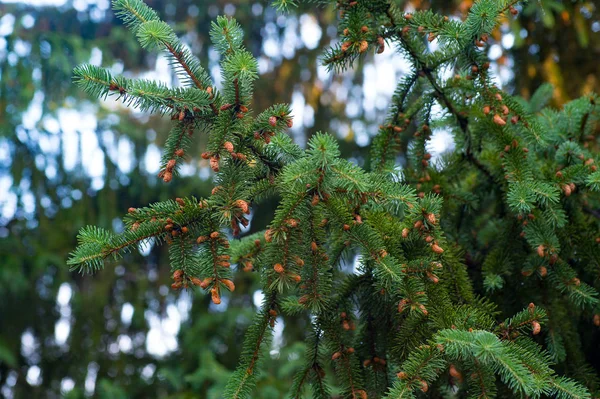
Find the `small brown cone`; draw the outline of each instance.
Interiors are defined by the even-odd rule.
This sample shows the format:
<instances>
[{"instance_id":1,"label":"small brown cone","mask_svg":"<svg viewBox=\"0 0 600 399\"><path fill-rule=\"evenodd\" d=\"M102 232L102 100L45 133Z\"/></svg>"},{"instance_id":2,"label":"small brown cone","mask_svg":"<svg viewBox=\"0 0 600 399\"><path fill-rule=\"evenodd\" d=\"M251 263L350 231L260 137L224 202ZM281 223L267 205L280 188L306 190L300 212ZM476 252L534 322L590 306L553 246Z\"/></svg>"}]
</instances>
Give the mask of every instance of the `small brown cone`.
<instances>
[{"instance_id":1,"label":"small brown cone","mask_svg":"<svg viewBox=\"0 0 600 399\"><path fill-rule=\"evenodd\" d=\"M221 282L227 287L229 291L233 292L235 289L235 285L232 280L226 279L221 280Z\"/></svg>"},{"instance_id":2,"label":"small brown cone","mask_svg":"<svg viewBox=\"0 0 600 399\"><path fill-rule=\"evenodd\" d=\"M443 248L442 248L436 243L434 243L431 247L432 251L438 254L442 254L444 252Z\"/></svg>"},{"instance_id":3,"label":"small brown cone","mask_svg":"<svg viewBox=\"0 0 600 399\"><path fill-rule=\"evenodd\" d=\"M496 114L493 118L494 123L500 126L505 126L506 124L506 122L500 115Z\"/></svg>"},{"instance_id":4,"label":"small brown cone","mask_svg":"<svg viewBox=\"0 0 600 399\"><path fill-rule=\"evenodd\" d=\"M221 299L217 288L212 288L211 291L211 298L214 304L218 305L221 303Z\"/></svg>"},{"instance_id":5,"label":"small brown cone","mask_svg":"<svg viewBox=\"0 0 600 399\"><path fill-rule=\"evenodd\" d=\"M543 245L539 245L536 250L538 255L538 256L543 257L545 256L545 246Z\"/></svg>"},{"instance_id":6,"label":"small brown cone","mask_svg":"<svg viewBox=\"0 0 600 399\"><path fill-rule=\"evenodd\" d=\"M533 335L537 335L540 333L541 329L541 325L537 321L533 321L532 324L532 329Z\"/></svg>"}]
</instances>

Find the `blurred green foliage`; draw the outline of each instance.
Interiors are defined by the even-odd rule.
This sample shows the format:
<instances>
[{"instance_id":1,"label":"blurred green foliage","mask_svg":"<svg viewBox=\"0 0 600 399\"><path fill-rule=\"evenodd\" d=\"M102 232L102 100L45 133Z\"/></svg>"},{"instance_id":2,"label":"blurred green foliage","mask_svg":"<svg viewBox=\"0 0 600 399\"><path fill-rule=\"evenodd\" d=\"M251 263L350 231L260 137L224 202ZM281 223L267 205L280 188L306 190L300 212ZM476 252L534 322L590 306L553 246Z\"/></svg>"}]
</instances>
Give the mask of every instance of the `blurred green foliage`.
<instances>
[{"instance_id":1,"label":"blurred green foliage","mask_svg":"<svg viewBox=\"0 0 600 399\"><path fill-rule=\"evenodd\" d=\"M236 367L244 331L254 312L253 294L258 284L249 273L236 278L237 289L225 312L216 312L204 296L188 292L176 295L166 289L169 279L165 252L152 248L145 254L134 253L112 269L91 278L70 273L64 263L81 226L91 223L119 230L117 219L129 208L186 194L206 195L211 184L200 176L200 159L190 161L195 173L170 185L160 184L145 163L148 145L162 146L167 131L165 122L114 107L112 100L97 107L71 83L73 66L101 57L101 64L142 74L155 69L157 59L143 52L103 3L67 2L60 6L35 7L25 3L0 3L0 297L0 396L19 398L60 397L79 398L91 394L101 398L160 397L183 398L218 398L231 371ZM350 74L320 79L318 57L335 36L335 14L332 9L305 6L284 17L263 2L210 0L201 2L161 0L147 2L176 27L202 61L214 60L208 42L208 28L217 14L233 13L246 32L246 45L257 56L264 54L269 38L290 56L258 58L266 65L256 91L255 107L260 110L273 103L289 102L296 92L314 112L312 123L297 131L299 141L317 130L337 131L352 120L363 120L363 129L374 133L385 108L373 117L361 110L349 117L346 99L331 94L341 87L360 100L365 66L373 61L369 58ZM590 91L600 92L600 9L593 1L532 0L517 19L504 25L494 38L499 45L497 62L512 72L506 85L519 88L526 98L545 80L555 84L554 103L559 104ZM282 398L305 349L294 343L303 335L309 320L287 319L280 339L286 342L285 349L273 351L257 390L263 398ZM78 146L68 147L63 124L84 124L97 114L97 122L92 122L104 170L95 180L85 168L83 146L91 146L90 137L80 132ZM162 357L153 355L157 349L147 347L149 333L171 328L179 322L172 312L188 307L189 311L177 334L178 348ZM472 1L423 0L397 1L408 8L434 8L462 18ZM322 33L313 49L302 44L301 18L316 22ZM341 146L345 156L365 159L350 133ZM259 209L251 227L261 230L273 214L268 204ZM124 169L113 144L124 142L133 167ZM123 314L125 303L134 308L130 322ZM60 120L64 110L75 112L76 118ZM55 338L69 329L64 344ZM149 326L153 315L164 324ZM57 304L59 293L68 300Z\"/></svg>"}]
</instances>

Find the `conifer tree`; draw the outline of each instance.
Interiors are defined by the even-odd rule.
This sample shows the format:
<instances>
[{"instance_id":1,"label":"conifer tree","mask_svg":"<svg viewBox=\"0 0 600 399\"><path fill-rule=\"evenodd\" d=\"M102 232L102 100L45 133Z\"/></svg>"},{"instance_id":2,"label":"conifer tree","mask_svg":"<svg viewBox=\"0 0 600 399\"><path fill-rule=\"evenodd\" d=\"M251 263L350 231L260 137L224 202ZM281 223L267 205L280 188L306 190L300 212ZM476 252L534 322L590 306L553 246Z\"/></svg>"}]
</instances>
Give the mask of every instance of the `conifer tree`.
<instances>
[{"instance_id":1,"label":"conifer tree","mask_svg":"<svg viewBox=\"0 0 600 399\"><path fill-rule=\"evenodd\" d=\"M399 81L389 112L372 143L370 159L365 169L341 157L334 136L317 132L303 150L285 133L293 125L289 105L275 105L255 115L251 108L254 81L258 78L256 59L244 48L242 28L232 19L220 17L212 24L211 38L221 57L222 88L218 90L200 63L155 12L139 0L114 0L113 7L146 49L166 51L185 86L173 89L152 81L127 79L87 64L74 69L76 84L97 97L113 96L140 110L169 115L174 123L165 145L159 176L167 183L174 179L195 135L206 134L209 140L203 156L215 173L215 186L209 198L184 197L129 210L124 219L126 231L120 234L89 226L79 232L79 245L67 263L83 274L101 269L106 259L115 258L151 239L168 245L174 289L205 290L217 305L226 292L235 290L235 274L254 271L261 280L265 300L247 332L240 361L222 397L227 398L261 397L252 392L278 314L311 316L306 338L306 360L290 387L289 398L414 398L419 396L484 398L503 397L591 398L598 389L598 372L586 362L590 331L600 325L599 285L600 235L598 230L600 174L597 170L598 98L592 94L566 104L561 111L546 107L553 88L544 85L528 100L504 93L493 82L484 50L499 20L517 13L517 0L476 0L464 22L428 11L403 13L392 0L338 0L340 44L325 53L324 63L333 71L348 68L362 55L386 51L386 42L404 54L412 65L411 73ZM243 236L254 205L273 195L280 201L268 230ZM426 147L437 129L451 130L457 146L438 163L433 163ZM339 267L357 254L360 260L354 273ZM274 3L281 8L293 6L293 1L279 0ZM427 44L435 40L440 44L435 52ZM441 105L443 114L431 111Z\"/></svg>"}]
</instances>

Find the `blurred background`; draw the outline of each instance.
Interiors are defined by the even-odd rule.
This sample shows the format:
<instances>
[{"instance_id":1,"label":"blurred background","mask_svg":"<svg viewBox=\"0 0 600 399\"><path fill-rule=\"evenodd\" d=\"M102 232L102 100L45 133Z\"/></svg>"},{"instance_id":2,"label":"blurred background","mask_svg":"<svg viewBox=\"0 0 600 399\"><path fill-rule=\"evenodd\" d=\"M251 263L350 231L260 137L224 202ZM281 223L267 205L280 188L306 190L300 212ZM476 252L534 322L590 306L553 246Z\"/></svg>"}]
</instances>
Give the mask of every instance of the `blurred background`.
<instances>
[{"instance_id":1,"label":"blurred background","mask_svg":"<svg viewBox=\"0 0 600 399\"><path fill-rule=\"evenodd\" d=\"M216 307L200 292L174 292L168 288L170 281L166 249L150 245L108 266L94 277L70 273L64 262L76 244L76 231L86 223L121 230L120 218L129 208L180 196L209 194L212 182L207 163L199 157L204 144L199 140L181 177L166 185L156 178L162 146L170 121L133 111L112 100L100 101L86 96L71 84L71 68L86 61L132 77L144 77L179 85L164 56L142 51L134 38L111 13L109 0L34 0L19 2L0 0L0 398L98 398L218 398L231 371L235 368L245 330L261 299L256 275L236 272L236 291ZM336 38L336 14L331 8L301 7L287 16L276 13L265 0L147 0L173 27L219 81L218 58L208 39L209 24L218 14L234 15L246 31L245 44L258 59L260 74L253 108L259 111L276 102L291 102L296 121L291 133L302 146L315 131L328 131L338 136L345 156L363 164L371 138L383 120L396 81L410 68L406 61L390 47L378 57L368 56L351 70L335 76L319 65L319 56ZM490 42L489 53L499 85L527 98L542 82L551 82L555 87L553 106L558 106L589 91L600 92L600 5L597 1L533 0L513 19L504 21ZM283 398L304 351L301 341L307 320L298 317L279 319L265 372L258 382L257 398ZM462 19L473 1L469 0L395 0L405 10L432 8ZM255 210L250 231L261 230L270 220L275 202L263 204ZM435 156L453 146L451 138L442 135L433 140L431 151Z\"/></svg>"}]
</instances>

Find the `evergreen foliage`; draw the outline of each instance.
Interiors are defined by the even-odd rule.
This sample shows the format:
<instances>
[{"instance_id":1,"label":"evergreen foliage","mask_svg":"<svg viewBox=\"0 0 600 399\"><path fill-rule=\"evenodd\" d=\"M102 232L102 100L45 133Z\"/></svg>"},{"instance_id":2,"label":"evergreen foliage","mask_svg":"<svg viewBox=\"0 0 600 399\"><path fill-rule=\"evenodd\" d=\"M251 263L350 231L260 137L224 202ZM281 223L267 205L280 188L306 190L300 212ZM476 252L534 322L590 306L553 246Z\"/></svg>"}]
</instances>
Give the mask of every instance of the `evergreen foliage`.
<instances>
[{"instance_id":1,"label":"evergreen foliage","mask_svg":"<svg viewBox=\"0 0 600 399\"><path fill-rule=\"evenodd\" d=\"M154 82L116 77L102 68L85 65L75 68L75 81L87 92L102 98L115 93L128 104L146 111L172 115L173 128L166 142L160 177L171 182L197 131L208 132L207 150L202 154L216 174L212 195L205 199L187 197L130 210L124 219L127 231L119 235L91 226L80 231L79 244L68 262L75 271L92 272L101 268L104 260L150 241L168 243L174 289L205 289L218 305L225 290L234 291L235 273L255 271L260 276L266 300L246 334L240 363L222 396L226 398L253 398L253 386L279 313L312 317L306 336L306 360L290 387L290 398L301 398L309 384L312 397L377 398L413 398L421 392L434 396L590 398L599 389L598 375L586 362L579 325L600 325L598 222L600 173L597 169L598 97L592 94L567 104L561 111L546 107L552 88L543 85L529 101L500 91L494 84L482 49L499 19L516 12L516 0L476 0L466 21L455 21L427 10L402 15L391 0L339 1L341 43L326 53L324 62L331 70L343 70L368 51L382 52L391 43L411 61L412 72L398 83L389 115L373 142L368 170L342 158L332 135L315 133L305 151L290 140L285 131L293 125L288 105L275 105L255 116L250 107L258 63L242 44L242 28L232 19L221 17L212 25L211 38L221 57L222 89L218 91L200 64L156 13L139 0L114 0L114 8L145 48L166 51L186 86L175 90ZM249 223L252 205L274 195L281 199L268 230L236 239ZM436 164L426 148L435 131L449 130L457 147ZM358 269L350 273L342 266L358 255ZM427 42L439 41L439 49L431 52ZM277 1L279 8L290 7L294 2Z\"/></svg>"}]
</instances>

